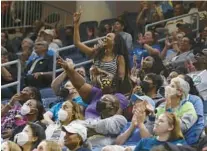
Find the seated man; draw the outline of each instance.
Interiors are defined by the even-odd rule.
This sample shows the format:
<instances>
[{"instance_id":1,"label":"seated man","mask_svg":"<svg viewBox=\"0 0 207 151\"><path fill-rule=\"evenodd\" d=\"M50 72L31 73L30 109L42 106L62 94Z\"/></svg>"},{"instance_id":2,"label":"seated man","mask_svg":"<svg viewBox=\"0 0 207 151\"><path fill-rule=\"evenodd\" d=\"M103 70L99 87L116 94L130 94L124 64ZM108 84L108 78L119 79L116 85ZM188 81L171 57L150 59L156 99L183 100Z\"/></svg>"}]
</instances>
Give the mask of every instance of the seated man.
<instances>
[{"instance_id":1,"label":"seated man","mask_svg":"<svg viewBox=\"0 0 207 151\"><path fill-rule=\"evenodd\" d=\"M43 35L43 38L46 42L47 40L48 45L48 49L51 50L53 50L55 53L56 51L59 47L55 42L53 42L55 35L55 31L54 30L46 29L44 31L43 30L41 34Z\"/></svg>"},{"instance_id":2,"label":"seated man","mask_svg":"<svg viewBox=\"0 0 207 151\"><path fill-rule=\"evenodd\" d=\"M47 53L48 49L48 43L45 41L39 41L35 43L35 52L36 52L38 56L33 59L32 61L27 64L25 71L25 84L31 86L38 87L36 88L41 88L49 86L52 80L53 59L53 57L48 55Z\"/></svg>"},{"instance_id":3,"label":"seated man","mask_svg":"<svg viewBox=\"0 0 207 151\"><path fill-rule=\"evenodd\" d=\"M142 91L146 95L153 99L154 102L156 107L159 106L161 100L162 103L163 97L157 93L160 88L163 84L163 80L161 76L159 75L157 75L153 73L151 73L147 74L144 78L144 79L140 84Z\"/></svg>"},{"instance_id":4,"label":"seated man","mask_svg":"<svg viewBox=\"0 0 207 151\"><path fill-rule=\"evenodd\" d=\"M141 67L141 64L142 58L147 58L145 57L150 56L159 55L161 51L160 45L158 44L156 40L156 36L154 32L152 31L149 31L145 32L144 36L143 37L141 33L138 37L137 43L138 41L139 46L134 49L130 52L130 57L132 61L133 59L133 57L136 56L137 66L140 67Z\"/></svg>"},{"instance_id":5,"label":"seated man","mask_svg":"<svg viewBox=\"0 0 207 151\"><path fill-rule=\"evenodd\" d=\"M62 127L62 131L65 132L64 143L64 144L69 150L76 151L91 151L90 147L88 146L86 142L87 140L87 128L82 125L78 124L71 124L73 123L70 124Z\"/></svg>"},{"instance_id":6,"label":"seated man","mask_svg":"<svg viewBox=\"0 0 207 151\"><path fill-rule=\"evenodd\" d=\"M191 52L192 48L194 42L193 41L190 37L184 36L180 41L179 43L176 41L173 42L173 49L178 53L174 54L173 54L164 60L164 64L166 64L166 65L170 63L171 64L174 66L183 66L185 61L186 61L186 58L188 58L188 60L192 59L194 56L195 55Z\"/></svg>"},{"instance_id":7,"label":"seated man","mask_svg":"<svg viewBox=\"0 0 207 151\"><path fill-rule=\"evenodd\" d=\"M102 146L108 145L113 143L116 137L121 131L123 127L127 124L127 121L125 117L121 115L121 111L120 113L121 108L120 97L122 96L117 96L108 94L105 94L105 95L101 97L100 101L97 102L96 111L101 115L100 119L87 119L86 122L86 127L88 127L88 134L90 138L89 139L93 146L99 147Z\"/></svg>"}]
</instances>

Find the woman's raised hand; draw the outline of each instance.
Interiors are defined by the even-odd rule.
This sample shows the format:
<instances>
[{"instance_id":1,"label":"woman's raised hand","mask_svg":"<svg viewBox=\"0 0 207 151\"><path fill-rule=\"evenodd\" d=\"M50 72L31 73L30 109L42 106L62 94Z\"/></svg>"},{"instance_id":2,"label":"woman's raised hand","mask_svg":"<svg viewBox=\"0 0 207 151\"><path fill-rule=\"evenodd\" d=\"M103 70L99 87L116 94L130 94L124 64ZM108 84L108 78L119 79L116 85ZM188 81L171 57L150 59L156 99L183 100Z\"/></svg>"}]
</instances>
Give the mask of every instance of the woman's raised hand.
<instances>
[{"instance_id":1,"label":"woman's raised hand","mask_svg":"<svg viewBox=\"0 0 207 151\"><path fill-rule=\"evenodd\" d=\"M75 24L77 24L79 22L80 18L81 15L83 11L82 12L81 5L78 11L74 13L73 18L74 25Z\"/></svg>"},{"instance_id":2,"label":"woman's raised hand","mask_svg":"<svg viewBox=\"0 0 207 151\"><path fill-rule=\"evenodd\" d=\"M74 64L72 59L68 59L68 58L65 60L63 60L60 56L57 61L58 64L66 71L74 69Z\"/></svg>"}]
</instances>

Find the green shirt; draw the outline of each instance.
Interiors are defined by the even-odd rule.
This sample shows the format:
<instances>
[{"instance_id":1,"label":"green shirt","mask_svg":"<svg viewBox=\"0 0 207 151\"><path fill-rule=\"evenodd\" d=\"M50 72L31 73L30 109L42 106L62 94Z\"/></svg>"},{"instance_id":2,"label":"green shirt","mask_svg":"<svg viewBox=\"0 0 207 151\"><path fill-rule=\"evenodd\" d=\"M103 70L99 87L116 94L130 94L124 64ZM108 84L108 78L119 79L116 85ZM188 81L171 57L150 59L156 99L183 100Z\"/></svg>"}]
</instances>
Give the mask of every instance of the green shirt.
<instances>
[{"instance_id":1,"label":"green shirt","mask_svg":"<svg viewBox=\"0 0 207 151\"><path fill-rule=\"evenodd\" d=\"M184 133L196 122L198 117L197 116L195 109L192 103L187 101L181 101L180 106L176 107L178 108L174 108L173 107L172 112L175 113L180 120L181 122L181 128L183 133ZM158 107L157 110L156 117L158 117L166 111L165 107L165 103L164 103Z\"/></svg>"}]
</instances>

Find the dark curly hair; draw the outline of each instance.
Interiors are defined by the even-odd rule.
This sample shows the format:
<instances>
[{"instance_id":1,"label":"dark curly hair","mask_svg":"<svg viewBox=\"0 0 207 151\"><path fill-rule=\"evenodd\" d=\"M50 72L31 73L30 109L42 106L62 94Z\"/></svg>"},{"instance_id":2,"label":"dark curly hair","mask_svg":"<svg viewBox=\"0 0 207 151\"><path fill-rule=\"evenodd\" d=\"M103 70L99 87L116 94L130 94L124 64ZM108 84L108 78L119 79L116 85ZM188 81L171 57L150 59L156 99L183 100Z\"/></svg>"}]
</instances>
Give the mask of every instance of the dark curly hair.
<instances>
[{"instance_id":1,"label":"dark curly hair","mask_svg":"<svg viewBox=\"0 0 207 151\"><path fill-rule=\"evenodd\" d=\"M163 80L161 76L154 73L150 73L146 75L147 77L153 81L153 85L157 86L156 87L156 91L157 90L163 85Z\"/></svg>"}]
</instances>

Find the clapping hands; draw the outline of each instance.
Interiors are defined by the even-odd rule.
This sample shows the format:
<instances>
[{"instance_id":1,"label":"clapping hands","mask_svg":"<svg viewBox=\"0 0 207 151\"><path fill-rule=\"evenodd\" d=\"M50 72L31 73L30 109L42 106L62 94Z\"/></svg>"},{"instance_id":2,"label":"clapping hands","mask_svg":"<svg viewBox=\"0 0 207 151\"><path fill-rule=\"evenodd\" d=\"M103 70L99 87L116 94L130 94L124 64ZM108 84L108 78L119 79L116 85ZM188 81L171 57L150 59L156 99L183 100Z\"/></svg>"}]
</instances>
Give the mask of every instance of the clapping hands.
<instances>
[{"instance_id":1,"label":"clapping hands","mask_svg":"<svg viewBox=\"0 0 207 151\"><path fill-rule=\"evenodd\" d=\"M68 58L65 60L64 60L60 57L58 57L57 63L66 71L75 69L74 68L74 64L72 59L68 59Z\"/></svg>"},{"instance_id":2,"label":"clapping hands","mask_svg":"<svg viewBox=\"0 0 207 151\"><path fill-rule=\"evenodd\" d=\"M150 105L147 101L143 101L141 102L134 105L136 105L133 110L134 114L132 120L133 127L134 125L135 127L137 126L139 127L142 123L143 125L147 115L154 112L154 109L151 104Z\"/></svg>"}]
</instances>

